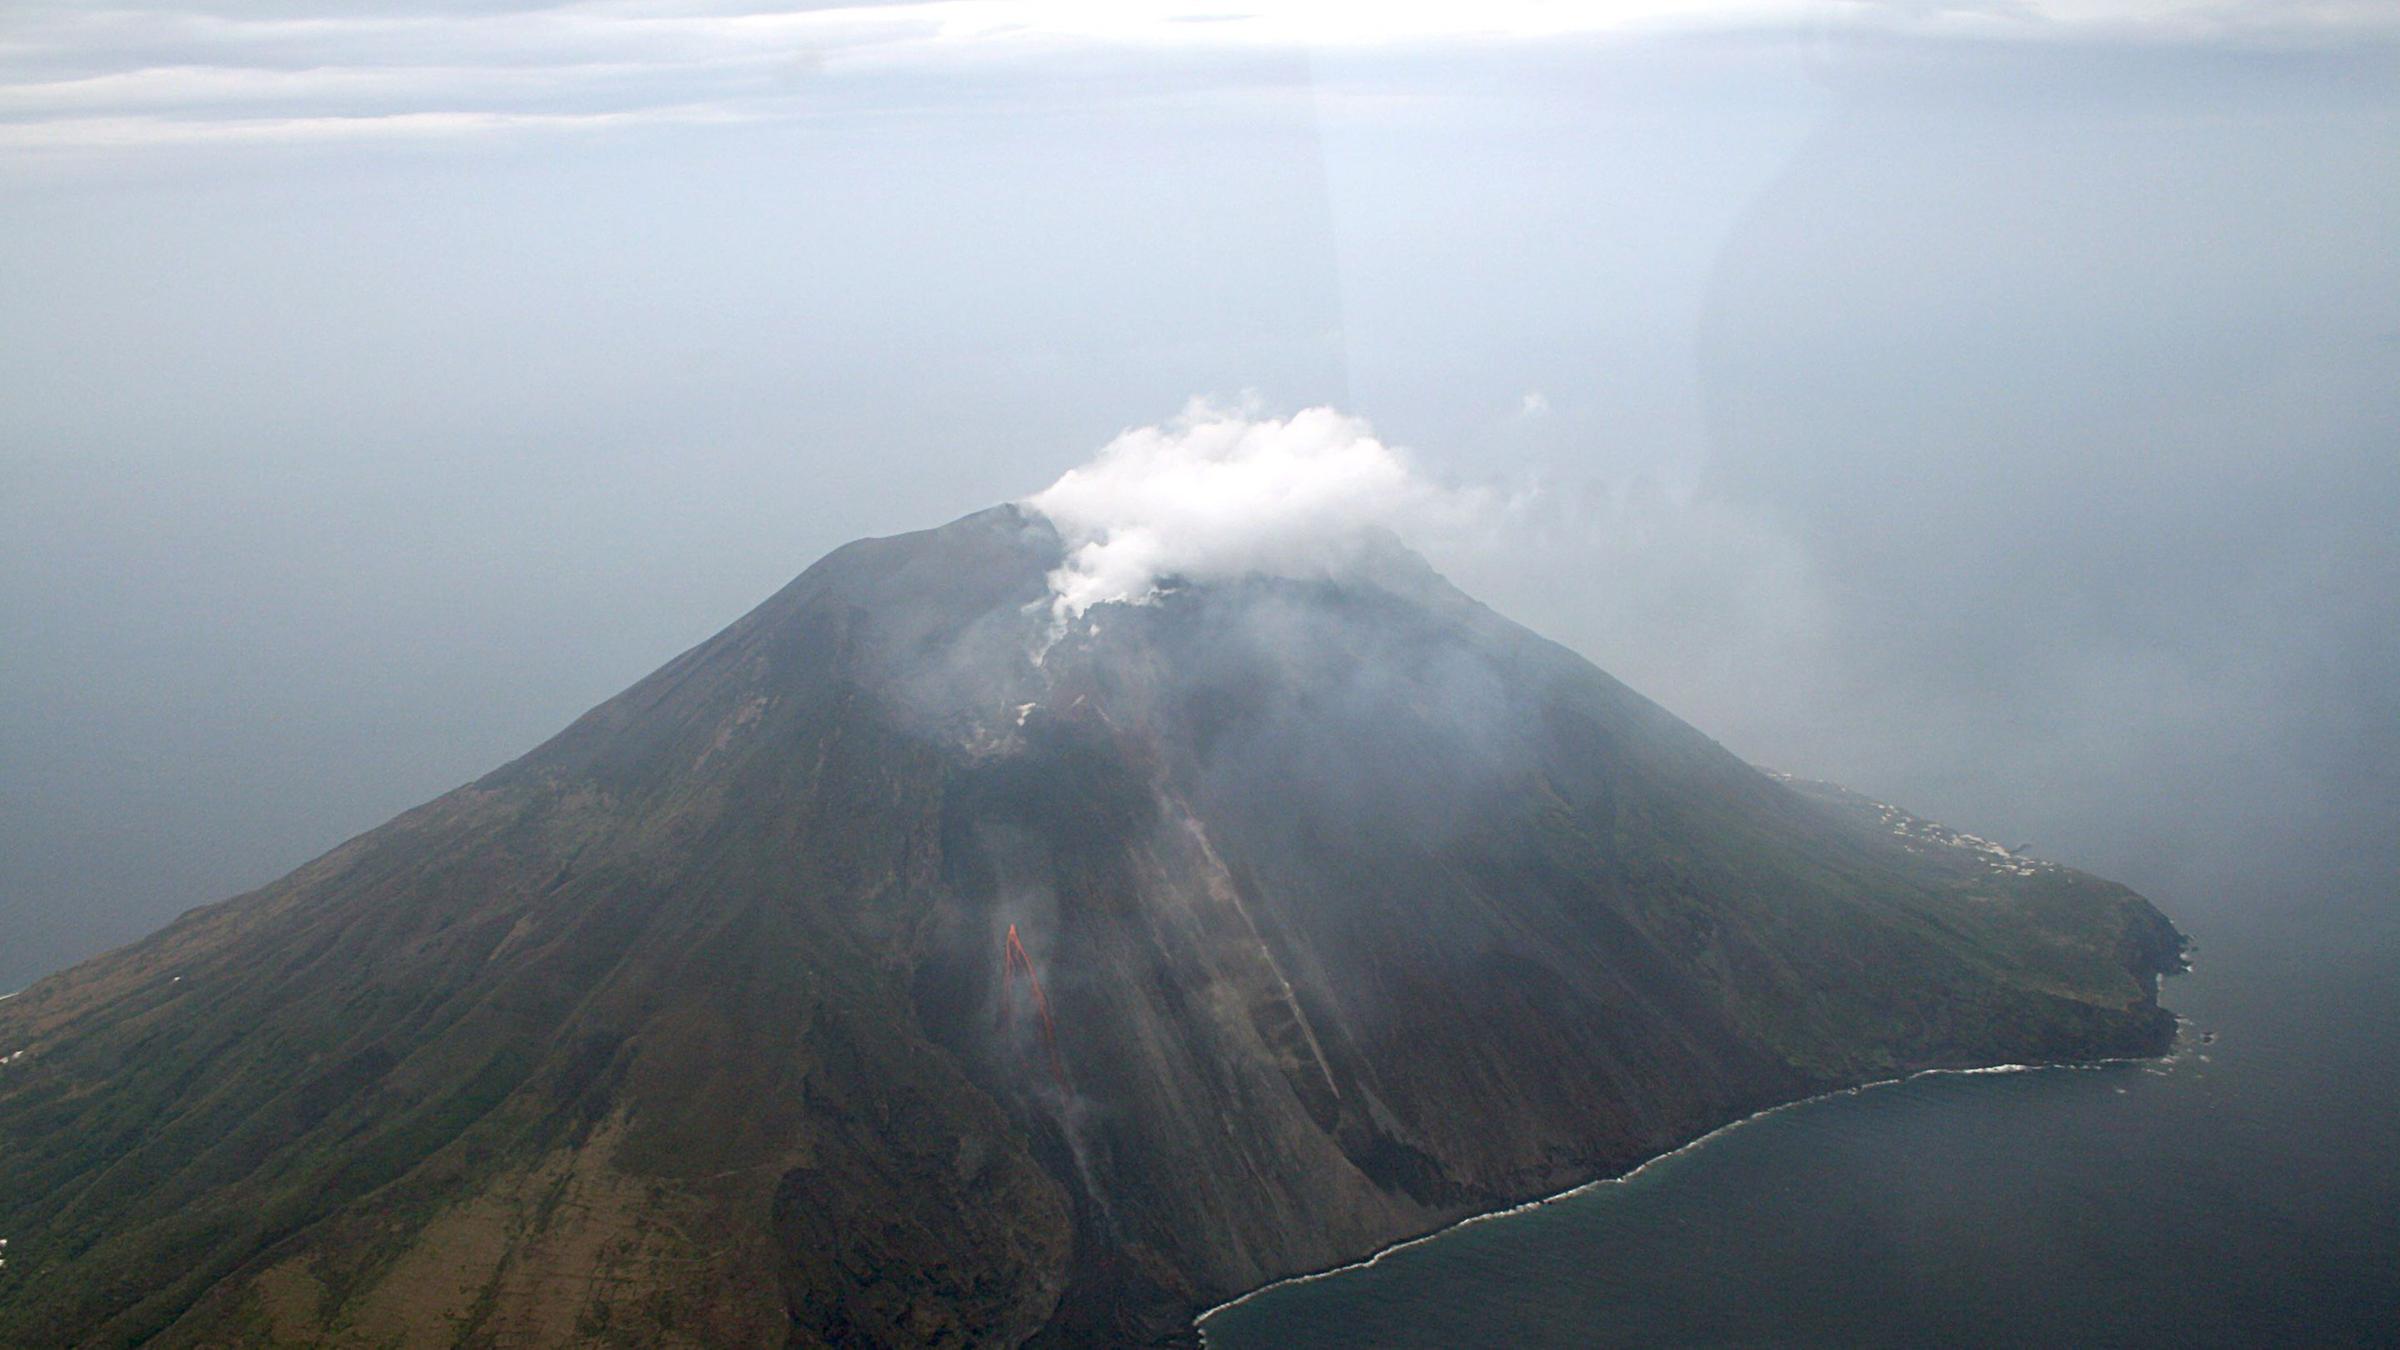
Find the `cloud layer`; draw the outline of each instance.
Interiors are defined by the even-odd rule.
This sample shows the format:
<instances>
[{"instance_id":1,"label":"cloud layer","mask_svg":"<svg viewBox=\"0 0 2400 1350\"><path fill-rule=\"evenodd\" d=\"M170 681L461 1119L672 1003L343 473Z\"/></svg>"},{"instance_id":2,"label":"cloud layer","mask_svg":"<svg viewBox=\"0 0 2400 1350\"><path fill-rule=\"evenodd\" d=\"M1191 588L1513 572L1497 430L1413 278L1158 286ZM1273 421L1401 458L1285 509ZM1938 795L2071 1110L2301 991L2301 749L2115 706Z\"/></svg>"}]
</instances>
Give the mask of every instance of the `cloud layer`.
<instances>
[{"instance_id":1,"label":"cloud layer","mask_svg":"<svg viewBox=\"0 0 2400 1350\"><path fill-rule=\"evenodd\" d=\"M2394 36L2400 15L2386 0L2325 0L2309 5L2249 0L2043 0L2030 3L1853 4L1810 0L1629 0L1563 6L1551 0L1488 0L1474 6L1410 4L1363 7L1344 0L1311 0L1198 12L1180 0L913 0L865 4L749 3L744 0L548 3L532 0L390 0L362 5L293 0L265 3L26 0L0 9L0 153L216 143L345 141L806 120L872 107L914 108L977 97L980 80L1100 53L1378 51L1699 32L1886 33L1971 40L2337 43Z\"/></svg>"},{"instance_id":2,"label":"cloud layer","mask_svg":"<svg viewBox=\"0 0 2400 1350\"><path fill-rule=\"evenodd\" d=\"M1355 561L1377 527L1450 529L1479 510L1477 495L1436 486L1415 472L1401 453L1377 438L1366 420L1320 406L1277 420L1196 400L1172 423L1123 431L1088 464L1071 471L1024 503L1050 518L1068 547L1068 562L1050 575L1056 617L1071 620L1098 603L1147 601L1170 578L1204 582L1257 574L1316 578L1336 574Z\"/></svg>"}]
</instances>

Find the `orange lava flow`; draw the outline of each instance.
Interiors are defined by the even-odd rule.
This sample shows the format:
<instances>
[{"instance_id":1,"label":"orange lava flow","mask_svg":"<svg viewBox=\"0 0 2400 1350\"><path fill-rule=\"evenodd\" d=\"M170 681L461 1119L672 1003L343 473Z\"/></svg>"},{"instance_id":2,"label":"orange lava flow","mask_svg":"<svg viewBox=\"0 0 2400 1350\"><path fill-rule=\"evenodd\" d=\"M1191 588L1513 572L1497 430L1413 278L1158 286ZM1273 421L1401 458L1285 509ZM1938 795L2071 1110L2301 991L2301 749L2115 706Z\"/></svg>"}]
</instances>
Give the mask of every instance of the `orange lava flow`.
<instances>
[{"instance_id":1,"label":"orange lava flow","mask_svg":"<svg viewBox=\"0 0 2400 1350\"><path fill-rule=\"evenodd\" d=\"M1015 925L1011 923L1003 943L1004 981L1000 1004L1000 1014L1003 1027L1009 1024L1012 1006L1011 995L1016 977L1021 971L1027 982L1040 1020L1051 1071L1062 1093L1072 1094L1058 1050L1054 1023L1048 1001Z\"/></svg>"}]
</instances>

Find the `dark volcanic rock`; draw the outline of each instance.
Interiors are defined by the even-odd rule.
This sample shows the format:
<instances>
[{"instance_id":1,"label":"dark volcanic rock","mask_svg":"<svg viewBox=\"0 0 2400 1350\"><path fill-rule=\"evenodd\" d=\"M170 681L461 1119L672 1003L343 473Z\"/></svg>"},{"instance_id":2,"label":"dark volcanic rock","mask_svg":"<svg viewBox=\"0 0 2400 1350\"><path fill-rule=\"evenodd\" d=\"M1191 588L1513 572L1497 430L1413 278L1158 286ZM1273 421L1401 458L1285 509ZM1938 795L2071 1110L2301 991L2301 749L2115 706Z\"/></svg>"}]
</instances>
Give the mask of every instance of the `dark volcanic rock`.
<instances>
[{"instance_id":1,"label":"dark volcanic rock","mask_svg":"<svg viewBox=\"0 0 2400 1350\"><path fill-rule=\"evenodd\" d=\"M1110 1345L1187 1339L1194 1310L1273 1277L1337 1263L1455 1218L1613 1171L1766 1103L1915 1068L2157 1052L2173 1034L2153 979L2180 961L2181 937L2138 895L1840 792L1767 777L1573 655L1476 606L1395 546L1346 584L1248 580L1096 609L1052 641L1044 580L1060 546L1042 521L1005 507L929 532L844 547L741 620L511 765L353 841L293 874L0 1004L0 1114L0 1343ZM1013 927L1031 972L1003 959Z\"/></svg>"}]
</instances>

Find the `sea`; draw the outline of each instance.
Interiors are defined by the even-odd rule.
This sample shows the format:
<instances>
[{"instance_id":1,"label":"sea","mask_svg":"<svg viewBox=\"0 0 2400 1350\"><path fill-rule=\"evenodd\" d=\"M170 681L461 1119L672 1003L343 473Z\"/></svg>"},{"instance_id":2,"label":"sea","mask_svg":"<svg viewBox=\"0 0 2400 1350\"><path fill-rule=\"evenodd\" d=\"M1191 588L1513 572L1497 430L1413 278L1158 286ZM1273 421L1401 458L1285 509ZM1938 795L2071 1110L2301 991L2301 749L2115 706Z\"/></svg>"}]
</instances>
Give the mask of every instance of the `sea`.
<instances>
[{"instance_id":1,"label":"sea","mask_svg":"<svg viewBox=\"0 0 2400 1350\"><path fill-rule=\"evenodd\" d=\"M1650 1346L2400 1346L2400 903L2384 866L2299 848L2159 901L2196 940L2193 971L2164 982L2162 997L2185 1021L2174 1054L2157 1061L1917 1077L1795 1104L1726 1128L1621 1178L1449 1230L1343 1271L1269 1287L1201 1319L1210 1350Z\"/></svg>"}]
</instances>

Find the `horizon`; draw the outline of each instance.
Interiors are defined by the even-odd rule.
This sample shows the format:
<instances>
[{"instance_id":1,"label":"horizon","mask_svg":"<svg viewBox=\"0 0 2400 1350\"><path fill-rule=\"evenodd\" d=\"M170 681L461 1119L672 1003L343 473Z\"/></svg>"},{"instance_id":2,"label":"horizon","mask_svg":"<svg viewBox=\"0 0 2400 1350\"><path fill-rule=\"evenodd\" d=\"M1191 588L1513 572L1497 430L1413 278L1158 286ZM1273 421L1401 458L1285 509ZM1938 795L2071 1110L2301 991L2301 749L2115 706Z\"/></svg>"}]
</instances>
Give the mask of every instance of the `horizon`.
<instances>
[{"instance_id":1,"label":"horizon","mask_svg":"<svg viewBox=\"0 0 2400 1350\"><path fill-rule=\"evenodd\" d=\"M1129 0L23 0L0 11L0 1334L0 1342L454 1342L1584 1350L1596 1344L2276 1344L2378 1340L2400 1286L2400 427L2400 6L2375 0L1498 0L1480 4Z\"/></svg>"},{"instance_id":2,"label":"horizon","mask_svg":"<svg viewBox=\"0 0 2400 1350\"><path fill-rule=\"evenodd\" d=\"M2206 916L2206 877L2267 835L2371 850L2400 799L2400 568L2388 527L2400 362L2399 191L2381 165L2400 125L2400 51L2386 7L2047 6L2001 20L1964 11L1737 6L1596 8L1564 35L1511 8L1467 33L1438 14L1404 30L1317 32L1290 18L1093 32L1063 8L1001 35L988 8L904 6L725 23L698 6L663 30L608 9L397 8L320 23L296 6L195 10L147 40L103 12L33 5L8 20L0 158L8 575L0 732L0 985L16 985L257 884L517 753L708 634L837 544L1016 498L1197 396L1360 415L1432 482L1520 503L1509 548L1417 541L1464 590L1576 650L1742 754L2143 881ZM778 84L797 33L823 58ZM695 45L609 64L669 30Z\"/></svg>"}]
</instances>

